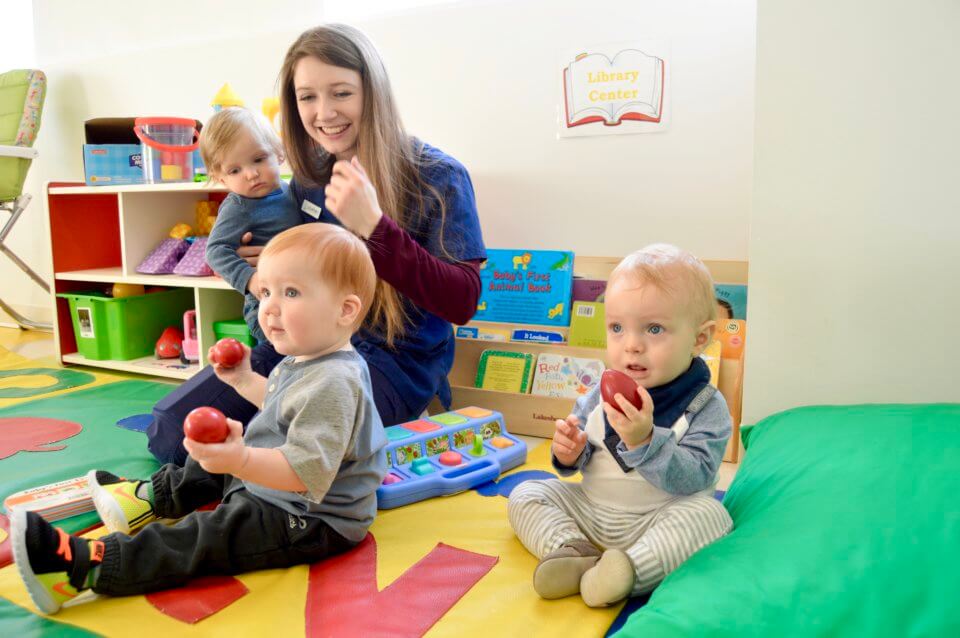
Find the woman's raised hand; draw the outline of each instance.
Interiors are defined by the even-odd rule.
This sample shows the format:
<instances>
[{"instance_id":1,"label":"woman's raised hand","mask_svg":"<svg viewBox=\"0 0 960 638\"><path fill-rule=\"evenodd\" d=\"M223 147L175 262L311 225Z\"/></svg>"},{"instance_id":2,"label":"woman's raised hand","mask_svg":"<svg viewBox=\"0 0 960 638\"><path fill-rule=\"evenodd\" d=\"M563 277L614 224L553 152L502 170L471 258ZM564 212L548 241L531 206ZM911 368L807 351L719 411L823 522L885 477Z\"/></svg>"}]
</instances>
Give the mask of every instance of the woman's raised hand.
<instances>
[{"instance_id":1,"label":"woman's raised hand","mask_svg":"<svg viewBox=\"0 0 960 638\"><path fill-rule=\"evenodd\" d=\"M379 206L376 191L356 156L349 160L340 160L334 164L332 177L325 189L325 207L349 230L365 239L371 235L378 224L383 214Z\"/></svg>"}]
</instances>

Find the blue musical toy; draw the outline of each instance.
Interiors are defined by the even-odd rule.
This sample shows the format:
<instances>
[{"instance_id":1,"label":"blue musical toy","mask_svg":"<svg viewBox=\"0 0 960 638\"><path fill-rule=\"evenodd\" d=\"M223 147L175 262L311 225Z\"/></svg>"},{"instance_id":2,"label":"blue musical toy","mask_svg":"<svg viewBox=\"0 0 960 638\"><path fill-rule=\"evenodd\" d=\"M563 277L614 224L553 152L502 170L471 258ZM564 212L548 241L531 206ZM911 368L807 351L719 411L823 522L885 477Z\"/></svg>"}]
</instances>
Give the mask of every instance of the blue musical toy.
<instances>
[{"instance_id":1,"label":"blue musical toy","mask_svg":"<svg viewBox=\"0 0 960 638\"><path fill-rule=\"evenodd\" d=\"M456 410L385 428L389 442L385 449L389 468L387 476L377 491L378 509L389 509L437 496L454 494L495 479L502 473L525 462L527 451L525 443L507 433L502 413L477 407L467 407Z\"/></svg>"}]
</instances>

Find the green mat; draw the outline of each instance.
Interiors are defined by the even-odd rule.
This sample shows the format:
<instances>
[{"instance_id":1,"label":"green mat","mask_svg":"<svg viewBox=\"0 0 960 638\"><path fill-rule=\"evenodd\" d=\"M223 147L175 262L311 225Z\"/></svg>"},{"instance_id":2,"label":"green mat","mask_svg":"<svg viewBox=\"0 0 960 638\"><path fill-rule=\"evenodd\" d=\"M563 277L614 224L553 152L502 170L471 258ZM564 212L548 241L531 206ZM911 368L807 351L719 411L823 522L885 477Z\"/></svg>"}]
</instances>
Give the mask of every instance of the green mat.
<instances>
[{"instance_id":1,"label":"green mat","mask_svg":"<svg viewBox=\"0 0 960 638\"><path fill-rule=\"evenodd\" d=\"M82 432L57 443L66 446L62 451L20 452L0 461L0 500L17 491L81 476L91 469L103 469L128 477L148 477L160 466L146 448L147 439L143 433L130 431L116 426L116 422L131 415L148 412L157 401L172 390L169 384L144 381L122 381L64 395L20 404L0 410L0 418L19 417L42 417L76 422L83 426ZM60 520L57 525L70 532L79 531L100 521L95 512Z\"/></svg>"},{"instance_id":2,"label":"green mat","mask_svg":"<svg viewBox=\"0 0 960 638\"><path fill-rule=\"evenodd\" d=\"M88 384L95 380L95 376L86 372L61 368L17 368L6 370L0 370L0 378L39 376L51 377L52 382L46 386L38 387L24 387L16 386L4 388L0 388L0 398L17 398L30 397Z\"/></svg>"},{"instance_id":3,"label":"green mat","mask_svg":"<svg viewBox=\"0 0 960 638\"><path fill-rule=\"evenodd\" d=\"M74 626L54 621L41 616L30 613L0 597L0 635L7 637L26 638L97 638L99 634Z\"/></svg>"}]
</instances>

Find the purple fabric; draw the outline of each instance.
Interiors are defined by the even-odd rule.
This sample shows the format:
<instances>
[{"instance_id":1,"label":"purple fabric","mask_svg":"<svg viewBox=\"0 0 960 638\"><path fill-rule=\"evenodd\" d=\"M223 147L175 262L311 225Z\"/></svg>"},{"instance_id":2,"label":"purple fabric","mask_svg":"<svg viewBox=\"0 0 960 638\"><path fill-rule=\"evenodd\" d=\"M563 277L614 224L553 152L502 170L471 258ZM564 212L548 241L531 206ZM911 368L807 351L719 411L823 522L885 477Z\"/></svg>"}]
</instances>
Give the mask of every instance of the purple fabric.
<instances>
[{"instance_id":1,"label":"purple fabric","mask_svg":"<svg viewBox=\"0 0 960 638\"><path fill-rule=\"evenodd\" d=\"M214 272L205 260L205 254L208 237L204 236L202 237L197 237L185 254L173 270L174 274L185 276L212 276Z\"/></svg>"},{"instance_id":2,"label":"purple fabric","mask_svg":"<svg viewBox=\"0 0 960 638\"><path fill-rule=\"evenodd\" d=\"M162 241L135 270L139 273L146 274L171 274L190 246L187 241L181 239L167 238Z\"/></svg>"}]
</instances>

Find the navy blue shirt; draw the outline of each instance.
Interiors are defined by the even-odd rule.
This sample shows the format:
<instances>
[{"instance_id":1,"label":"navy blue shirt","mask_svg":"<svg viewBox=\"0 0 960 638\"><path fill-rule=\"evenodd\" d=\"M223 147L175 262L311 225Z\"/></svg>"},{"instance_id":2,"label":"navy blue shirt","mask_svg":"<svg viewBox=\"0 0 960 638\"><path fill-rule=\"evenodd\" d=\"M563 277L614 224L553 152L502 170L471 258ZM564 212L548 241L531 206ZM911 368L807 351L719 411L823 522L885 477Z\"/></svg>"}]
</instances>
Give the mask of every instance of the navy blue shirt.
<instances>
[{"instance_id":1,"label":"navy blue shirt","mask_svg":"<svg viewBox=\"0 0 960 638\"><path fill-rule=\"evenodd\" d=\"M403 336L395 340L395 349L389 349L380 333L363 329L353 337L353 345L371 367L377 368L392 384L396 393L414 414L426 408L433 396L438 395L445 406L449 406L451 399L447 376L453 364L455 342L450 322L407 301L410 320ZM482 260L486 258L472 183L466 168L455 159L424 143L418 157L422 180L437 190L444 199L446 217L441 229L440 205L429 192L424 192L425 208L423 216L417 211L410 211L407 232L421 246L438 259L450 262L443 249L455 259L461 261ZM305 187L292 180L290 187L305 222L341 223L325 208L324 186ZM392 279L389 274L378 271L380 278Z\"/></svg>"}]
</instances>

